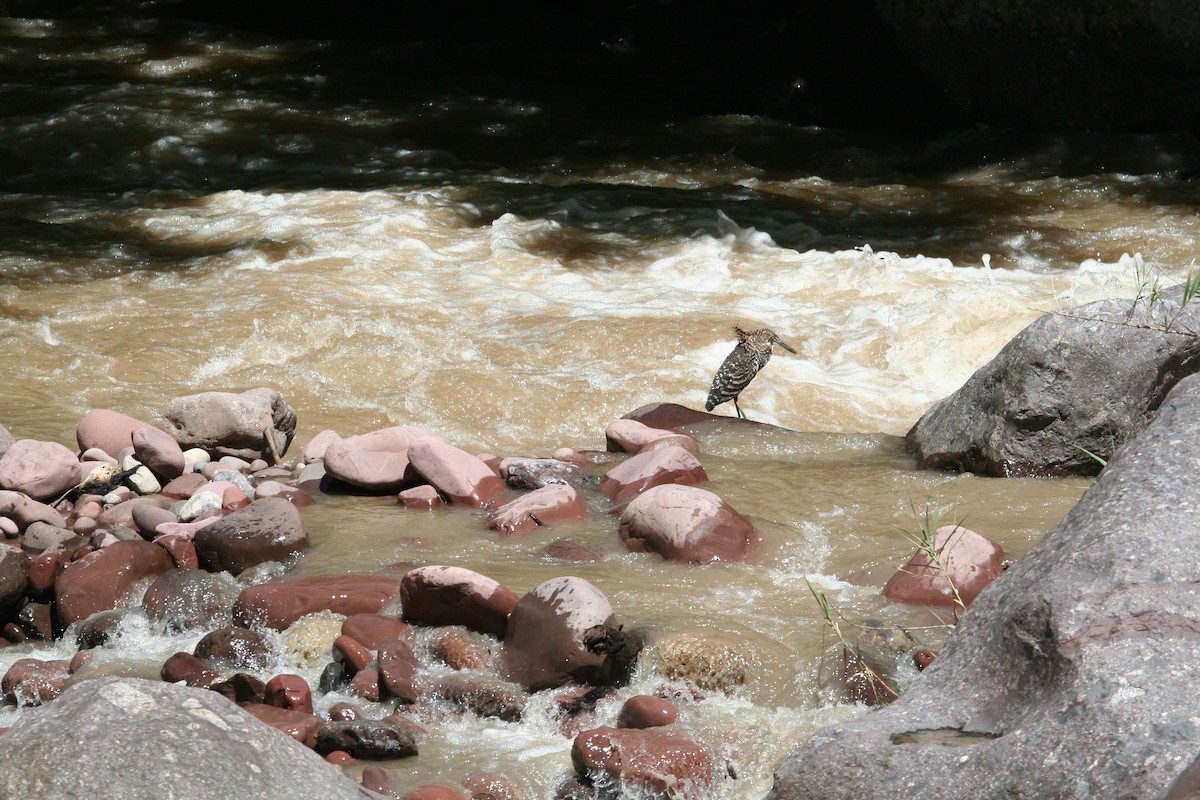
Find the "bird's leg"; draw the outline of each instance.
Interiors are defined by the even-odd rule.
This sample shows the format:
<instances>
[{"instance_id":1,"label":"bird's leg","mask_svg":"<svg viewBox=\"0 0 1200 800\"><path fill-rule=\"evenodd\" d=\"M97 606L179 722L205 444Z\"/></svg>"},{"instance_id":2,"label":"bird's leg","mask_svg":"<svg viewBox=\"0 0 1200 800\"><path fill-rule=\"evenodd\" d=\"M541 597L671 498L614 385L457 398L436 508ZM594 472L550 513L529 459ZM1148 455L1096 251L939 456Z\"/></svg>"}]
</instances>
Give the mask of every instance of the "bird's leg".
<instances>
[{"instance_id":1,"label":"bird's leg","mask_svg":"<svg viewBox=\"0 0 1200 800\"><path fill-rule=\"evenodd\" d=\"M736 397L733 400L733 401L738 418L742 419L746 419L745 415L741 410Z\"/></svg>"}]
</instances>

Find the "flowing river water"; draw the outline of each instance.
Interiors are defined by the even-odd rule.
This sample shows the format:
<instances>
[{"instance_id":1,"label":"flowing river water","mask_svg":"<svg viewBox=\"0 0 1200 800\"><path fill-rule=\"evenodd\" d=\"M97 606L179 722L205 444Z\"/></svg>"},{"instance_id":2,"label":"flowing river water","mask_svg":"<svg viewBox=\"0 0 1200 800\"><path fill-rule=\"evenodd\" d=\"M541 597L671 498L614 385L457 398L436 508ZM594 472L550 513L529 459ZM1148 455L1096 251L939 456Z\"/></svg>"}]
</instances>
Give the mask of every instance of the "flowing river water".
<instances>
[{"instance_id":1,"label":"flowing river water","mask_svg":"<svg viewBox=\"0 0 1200 800\"><path fill-rule=\"evenodd\" d=\"M1188 136L1013 136L985 129L923 137L841 132L746 116L683 118L614 114L563 86L510 84L469 69L431 78L438 52L286 39L214 27L108 16L76 20L0 19L0 367L0 421L16 436L74 444L74 424L93 407L156 421L169 398L201 391L275 387L298 412L297 447L328 427L348 436L395 424L419 425L472 452L545 456L560 447L603 450L605 425L643 404L664 401L702 408L713 372L732 346L732 324L769 325L799 354L778 353L741 399L748 416L778 428L718 431L700 441L710 488L761 527L764 543L751 563L687 567L624 551L608 516L501 539L471 511L404 512L390 498L329 497L303 512L314 546L301 572L386 570L397 561L469 566L523 593L551 576L579 574L603 590L623 623L659 637L700 634L731 643L748 677L744 686L684 706L679 724L736 767L714 790L714 797L762 798L779 761L818 726L864 712L821 688L822 654L830 643L806 580L823 591L846 626L868 617L911 626L935 646L943 635L928 613L887 603L879 587L913 549L907 538L925 509L986 534L1017 558L1059 521L1089 485L1085 480L1006 480L914 471L899 438L932 403L955 390L1026 324L1048 311L1174 284L1192 267L1200 235L1188 171L1200 164L1200 146ZM485 768L506 772L540 799L570 772L570 740L557 730L547 692L521 723L447 717L433 722L419 758L390 765L396 790ZM199 638L152 631L134 619L101 660L154 666ZM597 720L611 724L622 698L665 685L649 653L630 687L598 707ZM602 549L603 561L565 564L540 555L546 543L567 537ZM0 649L0 669L20 657L69 658L71 641ZM282 657L273 670L319 675ZM0 708L0 727L30 711Z\"/></svg>"}]
</instances>

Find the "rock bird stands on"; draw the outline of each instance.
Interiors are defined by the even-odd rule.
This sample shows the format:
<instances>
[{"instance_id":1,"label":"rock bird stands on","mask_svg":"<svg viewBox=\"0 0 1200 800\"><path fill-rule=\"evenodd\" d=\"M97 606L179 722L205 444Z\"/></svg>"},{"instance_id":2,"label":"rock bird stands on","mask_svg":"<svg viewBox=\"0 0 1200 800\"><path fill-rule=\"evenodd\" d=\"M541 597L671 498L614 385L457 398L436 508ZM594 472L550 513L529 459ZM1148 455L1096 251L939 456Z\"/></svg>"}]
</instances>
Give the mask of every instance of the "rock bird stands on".
<instances>
[{"instance_id":1,"label":"rock bird stands on","mask_svg":"<svg viewBox=\"0 0 1200 800\"><path fill-rule=\"evenodd\" d=\"M781 340L772 330L765 328L747 331L736 325L733 330L739 341L717 371L706 404L706 410L710 411L716 406L732 399L739 418L746 419L738 404L738 397L770 359L774 345L778 345L795 355L795 350Z\"/></svg>"}]
</instances>

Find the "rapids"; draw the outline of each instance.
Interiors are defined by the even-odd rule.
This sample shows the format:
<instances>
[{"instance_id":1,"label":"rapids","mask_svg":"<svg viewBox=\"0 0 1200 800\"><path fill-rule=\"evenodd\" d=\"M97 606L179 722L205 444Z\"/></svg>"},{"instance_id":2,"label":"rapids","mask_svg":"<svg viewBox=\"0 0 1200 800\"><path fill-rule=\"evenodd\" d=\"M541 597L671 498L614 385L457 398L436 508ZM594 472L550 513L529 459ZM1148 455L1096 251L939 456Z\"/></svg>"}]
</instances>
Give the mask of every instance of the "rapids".
<instances>
[{"instance_id":1,"label":"rapids","mask_svg":"<svg viewBox=\"0 0 1200 800\"><path fill-rule=\"evenodd\" d=\"M864 711L820 689L823 622L805 579L823 590L846 625L868 617L912 626L935 646L943 634L927 613L887 604L878 588L913 549L907 539L925 508L986 534L1017 558L1065 514L1089 482L990 479L914 471L898 437L1037 315L1096 299L1133 296L1176 283L1191 269L1200 239L1193 184L1180 176L1200 162L1198 144L1186 136L1013 135L984 128L925 137L844 132L740 115L680 119L612 114L561 86L503 83L476 69L431 71L428 49L286 39L213 26L112 16L94 19L0 19L0 342L0 422L16 436L74 444L74 424L93 407L156 421L169 398L201 391L276 387L299 414L298 446L328 427L347 435L395 424L419 425L472 452L545 456L557 448L603 449L606 423L647 402L670 401L701 409L714 371L731 347L734 322L769 325L800 354L778 353L741 399L749 417L787 429L716 433L700 442L712 489L761 526L765 542L754 563L687 568L624 552L607 517L501 540L472 512L406 513L385 498L329 497L303 513L315 545L301 571L383 570L395 562L458 563L524 592L552 576L578 573L605 591L623 623L658 636L697 630L737 642L750 679L736 692L685 705L680 724L737 767L713 794L733 799L764 797L775 765L815 728ZM557 733L547 692L522 724L446 718L435 722L417 760L389 765L396 789L488 768L510 774L541 799L570 771L570 740ZM200 637L154 632L135 613L99 661L150 670ZM604 561L555 564L538 551L561 536L602 548ZM648 656L631 687L598 708L599 721L611 723L623 698L665 683ZM0 672L19 657L70 658L72 640L0 649ZM298 671L315 684L321 666L299 668L282 656L274 671ZM27 712L0 707L0 727Z\"/></svg>"}]
</instances>

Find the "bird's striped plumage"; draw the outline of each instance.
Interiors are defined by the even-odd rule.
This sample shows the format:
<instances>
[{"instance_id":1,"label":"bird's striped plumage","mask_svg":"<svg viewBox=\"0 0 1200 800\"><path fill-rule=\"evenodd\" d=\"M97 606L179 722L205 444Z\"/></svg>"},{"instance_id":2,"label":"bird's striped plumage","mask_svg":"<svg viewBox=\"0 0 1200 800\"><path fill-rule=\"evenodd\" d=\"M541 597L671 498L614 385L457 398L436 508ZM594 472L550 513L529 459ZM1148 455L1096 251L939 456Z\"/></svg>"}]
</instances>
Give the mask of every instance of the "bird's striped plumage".
<instances>
[{"instance_id":1,"label":"bird's striped plumage","mask_svg":"<svg viewBox=\"0 0 1200 800\"><path fill-rule=\"evenodd\" d=\"M773 347L777 344L792 353L797 352L784 342L770 329L764 328L747 331L735 325L734 330L739 342L717 370L706 403L706 410L710 411L719 404L733 400L738 417L745 418L738 404L738 397L770 359Z\"/></svg>"}]
</instances>

